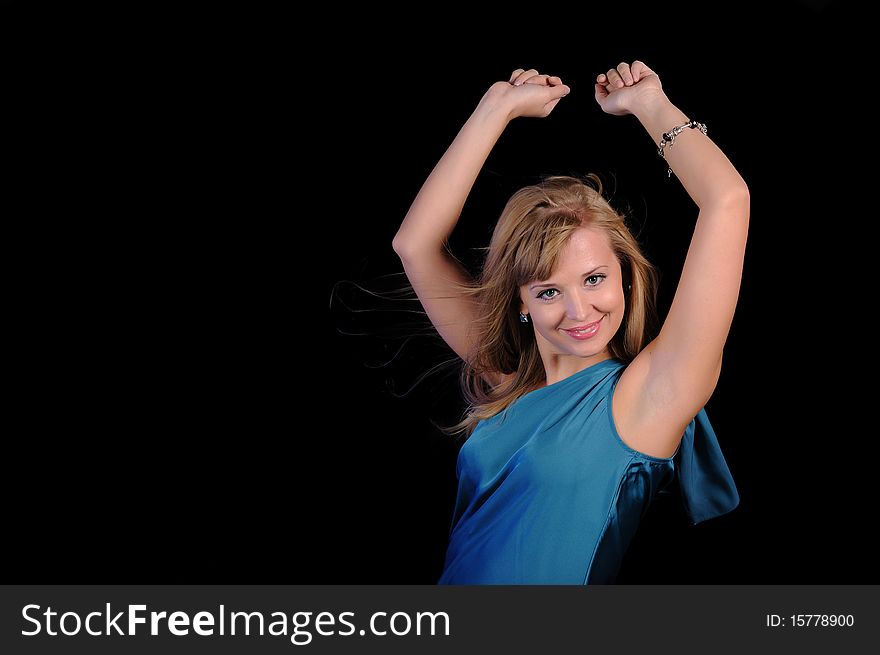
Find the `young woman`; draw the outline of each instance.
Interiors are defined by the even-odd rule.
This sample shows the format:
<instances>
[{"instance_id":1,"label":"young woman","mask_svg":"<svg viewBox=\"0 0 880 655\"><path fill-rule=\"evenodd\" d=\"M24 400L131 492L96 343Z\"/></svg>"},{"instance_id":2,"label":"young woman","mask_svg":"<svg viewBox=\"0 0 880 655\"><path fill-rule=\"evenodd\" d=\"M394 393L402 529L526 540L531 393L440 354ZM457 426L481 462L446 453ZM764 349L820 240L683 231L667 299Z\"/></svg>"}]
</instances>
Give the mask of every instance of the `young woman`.
<instances>
[{"instance_id":1,"label":"young woman","mask_svg":"<svg viewBox=\"0 0 880 655\"><path fill-rule=\"evenodd\" d=\"M522 69L491 86L420 190L392 243L433 326L464 362L463 389L471 409L459 427L470 436L460 450L457 469L459 487L441 584L581 584L613 582L631 538L654 496L677 476L685 508L693 524L729 512L739 504L738 493L704 408L718 381L723 350L737 303L749 220L749 191L743 179L707 135L705 125L692 121L667 98L657 75L641 61L619 65L596 77L595 98L604 113L636 116L698 207L699 216L672 306L655 339L651 332L657 277L622 219L605 200L597 177L552 177L514 193L498 220L479 279L473 280L444 248L477 175L507 123L520 116L547 117L570 90L560 78Z\"/></svg>"}]
</instances>

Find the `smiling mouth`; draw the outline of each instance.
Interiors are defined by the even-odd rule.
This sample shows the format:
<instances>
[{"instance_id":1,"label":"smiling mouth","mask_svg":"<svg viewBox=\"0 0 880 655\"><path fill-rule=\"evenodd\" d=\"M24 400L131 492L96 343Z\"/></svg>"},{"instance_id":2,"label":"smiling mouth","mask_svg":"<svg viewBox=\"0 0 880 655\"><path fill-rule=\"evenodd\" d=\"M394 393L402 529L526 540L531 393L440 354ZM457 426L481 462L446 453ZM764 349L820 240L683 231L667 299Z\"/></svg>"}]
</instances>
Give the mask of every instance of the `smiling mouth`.
<instances>
[{"instance_id":1,"label":"smiling mouth","mask_svg":"<svg viewBox=\"0 0 880 655\"><path fill-rule=\"evenodd\" d=\"M575 338L588 338L594 335L598 332L602 319L589 324L568 329L563 329L564 332Z\"/></svg>"}]
</instances>

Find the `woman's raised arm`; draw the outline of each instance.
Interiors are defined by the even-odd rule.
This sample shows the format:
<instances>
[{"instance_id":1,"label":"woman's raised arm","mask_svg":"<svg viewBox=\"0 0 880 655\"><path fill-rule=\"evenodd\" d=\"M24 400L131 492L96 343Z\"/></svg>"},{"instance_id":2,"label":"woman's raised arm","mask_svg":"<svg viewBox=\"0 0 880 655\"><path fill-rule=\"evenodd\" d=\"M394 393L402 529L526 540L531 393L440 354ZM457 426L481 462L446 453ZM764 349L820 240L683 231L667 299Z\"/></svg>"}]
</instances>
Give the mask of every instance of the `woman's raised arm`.
<instances>
[{"instance_id":1,"label":"woman's raised arm","mask_svg":"<svg viewBox=\"0 0 880 655\"><path fill-rule=\"evenodd\" d=\"M750 215L750 195L746 183L719 147L708 137L703 124L690 119L665 96L658 76L641 61L625 63L596 77L595 96L602 110L613 115L635 115L654 141L669 166L700 210L674 299L658 336L631 362L619 382L613 403L620 435L638 450L660 457L672 456L688 424L712 396L719 378L723 352L734 315L741 282ZM618 408L627 408L621 417Z\"/></svg>"},{"instance_id":2,"label":"woman's raised arm","mask_svg":"<svg viewBox=\"0 0 880 655\"><path fill-rule=\"evenodd\" d=\"M546 117L570 90L558 77L542 75L535 70L516 69L508 82L497 82L490 87L423 185L407 213L392 243L394 249L401 259L407 276L432 323L449 346L462 358L468 358L472 346L467 335L467 326L474 320L474 308L469 300L457 288L470 281L467 272L446 250L446 243L456 224L468 195L491 150L509 122L519 116Z\"/></svg>"}]
</instances>

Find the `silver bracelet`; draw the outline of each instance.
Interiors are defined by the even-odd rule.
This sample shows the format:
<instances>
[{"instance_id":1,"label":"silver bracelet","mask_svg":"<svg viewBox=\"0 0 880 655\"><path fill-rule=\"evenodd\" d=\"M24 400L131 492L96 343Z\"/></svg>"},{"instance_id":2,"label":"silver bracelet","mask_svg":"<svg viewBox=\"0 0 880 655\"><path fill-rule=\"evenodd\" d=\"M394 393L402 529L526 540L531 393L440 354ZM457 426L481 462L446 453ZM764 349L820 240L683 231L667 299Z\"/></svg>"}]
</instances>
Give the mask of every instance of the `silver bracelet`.
<instances>
[{"instance_id":1,"label":"silver bracelet","mask_svg":"<svg viewBox=\"0 0 880 655\"><path fill-rule=\"evenodd\" d=\"M689 122L675 127L670 131L662 134L658 149L658 153L661 158L666 159L664 149L667 145L671 148L674 144L675 137L688 128L695 128L700 130L704 135L707 134L707 126L694 120L690 120ZM672 169L668 167L668 177L672 176Z\"/></svg>"}]
</instances>

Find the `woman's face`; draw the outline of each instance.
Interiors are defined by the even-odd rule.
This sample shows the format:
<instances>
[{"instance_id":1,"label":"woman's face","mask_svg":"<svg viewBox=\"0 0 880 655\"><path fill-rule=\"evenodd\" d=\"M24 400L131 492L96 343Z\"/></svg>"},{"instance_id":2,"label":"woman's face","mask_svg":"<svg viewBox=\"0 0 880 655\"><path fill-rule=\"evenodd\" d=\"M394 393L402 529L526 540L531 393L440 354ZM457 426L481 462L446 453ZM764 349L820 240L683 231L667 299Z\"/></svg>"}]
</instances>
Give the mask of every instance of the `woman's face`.
<instances>
[{"instance_id":1,"label":"woman's face","mask_svg":"<svg viewBox=\"0 0 880 655\"><path fill-rule=\"evenodd\" d=\"M546 363L549 358L561 356L585 358L601 355L600 360L608 357L608 345L622 323L625 305L620 264L603 232L590 228L583 227L576 230L563 248L556 269L548 280L534 280L520 287L521 312L528 315L534 329L540 354Z\"/></svg>"}]
</instances>

